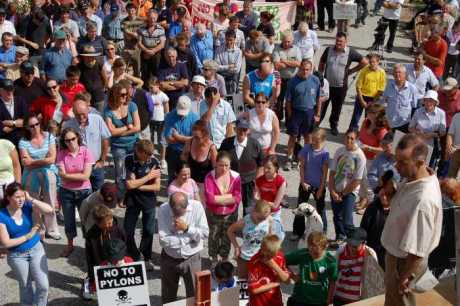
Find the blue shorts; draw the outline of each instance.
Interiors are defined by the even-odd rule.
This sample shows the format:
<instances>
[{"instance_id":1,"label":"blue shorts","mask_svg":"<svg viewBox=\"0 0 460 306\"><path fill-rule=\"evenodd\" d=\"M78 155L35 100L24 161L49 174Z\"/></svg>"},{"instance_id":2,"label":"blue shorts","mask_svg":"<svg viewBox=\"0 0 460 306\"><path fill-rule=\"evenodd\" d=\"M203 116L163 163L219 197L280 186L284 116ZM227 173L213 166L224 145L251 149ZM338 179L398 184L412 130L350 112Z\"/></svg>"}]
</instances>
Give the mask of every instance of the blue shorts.
<instances>
[{"instance_id":1,"label":"blue shorts","mask_svg":"<svg viewBox=\"0 0 460 306\"><path fill-rule=\"evenodd\" d=\"M292 114L286 124L287 130L288 135L296 137L300 135L303 135L312 131L314 126L314 110L312 109L304 111L293 109Z\"/></svg>"}]
</instances>

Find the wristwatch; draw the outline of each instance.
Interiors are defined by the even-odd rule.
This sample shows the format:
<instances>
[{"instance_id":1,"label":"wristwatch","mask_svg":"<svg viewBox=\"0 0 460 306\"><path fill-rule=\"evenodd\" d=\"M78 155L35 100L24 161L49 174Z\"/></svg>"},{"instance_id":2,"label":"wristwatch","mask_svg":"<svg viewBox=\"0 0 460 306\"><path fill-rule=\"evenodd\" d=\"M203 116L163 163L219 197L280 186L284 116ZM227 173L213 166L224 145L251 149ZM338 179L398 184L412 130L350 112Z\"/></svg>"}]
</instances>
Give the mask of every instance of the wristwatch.
<instances>
[{"instance_id":1,"label":"wristwatch","mask_svg":"<svg viewBox=\"0 0 460 306\"><path fill-rule=\"evenodd\" d=\"M14 121L12 122L13 124L14 129L16 126L16 120L12 120Z\"/></svg>"}]
</instances>

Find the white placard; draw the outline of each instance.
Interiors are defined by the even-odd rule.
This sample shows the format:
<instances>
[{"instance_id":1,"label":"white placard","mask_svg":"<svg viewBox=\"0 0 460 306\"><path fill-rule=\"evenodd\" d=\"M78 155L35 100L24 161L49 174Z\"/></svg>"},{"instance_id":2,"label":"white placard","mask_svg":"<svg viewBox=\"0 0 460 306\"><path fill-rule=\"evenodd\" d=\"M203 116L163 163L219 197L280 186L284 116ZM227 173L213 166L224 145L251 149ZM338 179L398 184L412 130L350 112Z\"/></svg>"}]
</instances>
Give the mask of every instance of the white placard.
<instances>
[{"instance_id":1,"label":"white placard","mask_svg":"<svg viewBox=\"0 0 460 306\"><path fill-rule=\"evenodd\" d=\"M347 3L334 3L333 6L333 13L334 19L339 20L348 20L352 19L353 20L357 18L357 4L355 3L345 2Z\"/></svg>"},{"instance_id":2,"label":"white placard","mask_svg":"<svg viewBox=\"0 0 460 306\"><path fill-rule=\"evenodd\" d=\"M148 279L147 279L145 266L143 261L136 262L119 266L98 266L94 267L94 272L96 284L98 303L100 306L104 306L108 305L113 306L151 306L148 291Z\"/></svg>"}]
</instances>

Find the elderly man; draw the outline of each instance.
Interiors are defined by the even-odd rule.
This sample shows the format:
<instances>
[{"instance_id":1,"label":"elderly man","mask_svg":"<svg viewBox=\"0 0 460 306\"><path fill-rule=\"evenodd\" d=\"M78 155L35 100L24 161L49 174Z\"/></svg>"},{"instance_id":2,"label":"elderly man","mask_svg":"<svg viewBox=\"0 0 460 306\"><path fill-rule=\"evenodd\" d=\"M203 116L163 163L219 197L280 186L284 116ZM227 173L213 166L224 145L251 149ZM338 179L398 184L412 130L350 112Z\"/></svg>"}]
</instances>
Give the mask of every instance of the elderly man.
<instances>
[{"instance_id":1,"label":"elderly man","mask_svg":"<svg viewBox=\"0 0 460 306\"><path fill-rule=\"evenodd\" d=\"M28 106L30 106L32 102L38 98L38 97L46 95L47 91L46 88L46 84L38 77L34 76L36 68L30 61L26 61L21 64L19 68L20 72L20 78L14 81L15 91L16 89L16 95L22 97L25 101Z\"/></svg>"},{"instance_id":2,"label":"elderly man","mask_svg":"<svg viewBox=\"0 0 460 306\"><path fill-rule=\"evenodd\" d=\"M427 67L431 69L437 78L441 78L444 71L445 62L448 50L448 46L446 41L441 37L443 30L440 26L434 26L431 30L431 34L428 40L422 44L422 53L426 61Z\"/></svg>"},{"instance_id":3,"label":"elderly man","mask_svg":"<svg viewBox=\"0 0 460 306\"><path fill-rule=\"evenodd\" d=\"M74 117L64 122L63 128L72 127L80 133L83 145L87 146L93 157L96 162L93 167L90 178L91 184L93 191L98 190L104 182L105 177L104 170L105 163L107 160L109 149L109 142L111 135L103 118L99 114L90 113L90 109L86 101L76 99L73 104L73 111Z\"/></svg>"},{"instance_id":4,"label":"elderly man","mask_svg":"<svg viewBox=\"0 0 460 306\"><path fill-rule=\"evenodd\" d=\"M191 85L191 90L186 95L191 101L191 111L195 113L199 116L200 114L200 105L204 99L205 98L204 93L206 86L206 81L204 77L200 75L195 75L192 80Z\"/></svg>"},{"instance_id":5,"label":"elderly man","mask_svg":"<svg viewBox=\"0 0 460 306\"><path fill-rule=\"evenodd\" d=\"M0 48L0 78L4 78L7 67L15 62L16 52L16 47L14 44L14 35L8 32L4 32L6 33L3 33L1 38L2 42L2 46Z\"/></svg>"},{"instance_id":6,"label":"elderly man","mask_svg":"<svg viewBox=\"0 0 460 306\"><path fill-rule=\"evenodd\" d=\"M20 65L24 62L28 60L29 56L29 50L25 47L21 46L17 46L19 47L16 47L16 52L15 61L14 63L7 66L6 69L5 74L5 78L9 79L13 81L14 81L20 78ZM39 71L37 67L34 67L34 75L35 77L39 77Z\"/></svg>"},{"instance_id":7,"label":"elderly man","mask_svg":"<svg viewBox=\"0 0 460 306\"><path fill-rule=\"evenodd\" d=\"M80 77L80 81L91 95L91 102L92 106L96 108L99 112L103 112L105 101L105 95L104 91L107 78L101 62L97 61L97 57L101 55L94 47L90 45L86 45L80 54L82 61L77 65L81 73Z\"/></svg>"},{"instance_id":8,"label":"elderly man","mask_svg":"<svg viewBox=\"0 0 460 306\"><path fill-rule=\"evenodd\" d=\"M243 4L243 9L242 11L238 11L235 15L239 18L239 23L240 21L239 27L243 32L246 38L247 37L249 36L250 31L256 29L258 22L258 15L253 9L253 5L251 0L245 0Z\"/></svg>"},{"instance_id":9,"label":"elderly man","mask_svg":"<svg viewBox=\"0 0 460 306\"><path fill-rule=\"evenodd\" d=\"M400 130L401 132L408 133L408 129L412 114L417 107L417 90L414 85L406 80L406 68L401 64L395 64L393 70L394 79L388 81L384 92L382 96L382 101L386 106L386 113L389 124L392 129Z\"/></svg>"},{"instance_id":10,"label":"elderly man","mask_svg":"<svg viewBox=\"0 0 460 306\"><path fill-rule=\"evenodd\" d=\"M329 120L332 135L338 135L338 130L337 128L342 107L348 88L348 76L360 70L367 65L368 61L355 50L347 46L347 35L340 31L336 36L335 46L326 48L321 57L318 70L324 73L325 78L328 80L330 87L330 99L322 106L321 122L324 118L330 101L332 106L332 108ZM349 67L354 62L359 63L352 68Z\"/></svg>"},{"instance_id":11,"label":"elderly man","mask_svg":"<svg viewBox=\"0 0 460 306\"><path fill-rule=\"evenodd\" d=\"M102 36L106 39L111 41L115 43L116 47L117 54L121 54L123 50L124 46L124 34L121 28L121 24L122 18L120 11L120 7L116 3L112 3L110 7L110 14L104 18L103 25L103 29Z\"/></svg>"},{"instance_id":12,"label":"elderly man","mask_svg":"<svg viewBox=\"0 0 460 306\"><path fill-rule=\"evenodd\" d=\"M8 139L16 146L18 146L19 141L22 136L23 120L28 113L28 107L23 98L14 96L14 88L13 81L8 79L0 80L0 139Z\"/></svg>"},{"instance_id":13,"label":"elderly man","mask_svg":"<svg viewBox=\"0 0 460 306\"><path fill-rule=\"evenodd\" d=\"M307 58L313 61L314 53L320 49L320 44L316 32L308 28L308 24L305 22L299 22L298 30L294 32L294 45L300 49L302 58Z\"/></svg>"},{"instance_id":14,"label":"elderly man","mask_svg":"<svg viewBox=\"0 0 460 306\"><path fill-rule=\"evenodd\" d=\"M300 65L302 57L301 52L299 48L293 44L294 39L292 31L286 31L282 36L282 40L281 45L276 48L273 55L273 60L275 69L280 72L281 80L281 91L279 96L278 96L276 108L276 114L279 120L283 120L284 116L284 102L288 81L293 78L296 74Z\"/></svg>"},{"instance_id":15,"label":"elderly man","mask_svg":"<svg viewBox=\"0 0 460 306\"><path fill-rule=\"evenodd\" d=\"M177 62L177 50L171 47L166 50L166 61L167 65L163 68L159 70L158 77L160 83L160 87L168 96L170 98L169 103L170 110L175 107L179 97L184 94L187 87L189 83L189 78L188 74L187 69L184 63Z\"/></svg>"},{"instance_id":16,"label":"elderly man","mask_svg":"<svg viewBox=\"0 0 460 306\"><path fill-rule=\"evenodd\" d=\"M432 70L425 65L425 58L423 53L417 52L414 57L414 62L406 65L406 75L407 79L410 83L414 84L417 90L417 94L418 106L421 106L422 99L426 92L427 88L431 87L432 89L437 90L439 86L439 82L437 78L434 74Z\"/></svg>"},{"instance_id":17,"label":"elderly man","mask_svg":"<svg viewBox=\"0 0 460 306\"><path fill-rule=\"evenodd\" d=\"M213 36L211 31L206 29L206 25L200 23L195 26L196 32L192 35L190 43L190 48L195 57L198 69L203 70L203 62L208 59L213 59L214 57L213 46L214 48L213 41Z\"/></svg>"},{"instance_id":18,"label":"elderly man","mask_svg":"<svg viewBox=\"0 0 460 306\"><path fill-rule=\"evenodd\" d=\"M208 87L205 91L205 103L200 103L200 117L208 123L211 139L218 149L219 148L224 139L233 135L233 122L237 120L232 107L227 101L222 99L218 91L215 87Z\"/></svg>"},{"instance_id":19,"label":"elderly man","mask_svg":"<svg viewBox=\"0 0 460 306\"><path fill-rule=\"evenodd\" d=\"M195 200L189 200L186 194L180 192L176 192L169 197L169 202L161 205L158 214L158 223L159 239L162 249L160 262L161 278L162 304L165 304L176 300L179 280L181 276L184 280L186 292L186 296L190 297L194 296L195 290L195 273L201 271L201 260L200 253L204 248L204 241L208 239L209 230L205 212L202 204Z\"/></svg>"},{"instance_id":20,"label":"elderly man","mask_svg":"<svg viewBox=\"0 0 460 306\"><path fill-rule=\"evenodd\" d=\"M42 57L42 62L45 73L48 78L52 78L59 82L63 82L66 78L66 72L67 68L71 65L73 61L73 57L71 51L65 47L65 43L67 37L65 31L59 30L54 33L54 46L45 51Z\"/></svg>"},{"instance_id":21,"label":"elderly man","mask_svg":"<svg viewBox=\"0 0 460 306\"><path fill-rule=\"evenodd\" d=\"M156 75L161 61L161 51L164 49L166 40L165 31L157 22L158 14L155 10L150 10L147 16L146 26L139 29L137 33L138 37L138 47L141 51L141 72L144 83L147 83L150 77Z\"/></svg>"},{"instance_id":22,"label":"elderly man","mask_svg":"<svg viewBox=\"0 0 460 306\"><path fill-rule=\"evenodd\" d=\"M225 44L222 45L216 50L215 59L218 65L217 71L224 77L226 90L228 94L233 94L238 92L239 88L239 81L242 65L242 61L243 57L241 49L236 45L236 41L237 37L235 31L230 29L225 32Z\"/></svg>"},{"instance_id":23,"label":"elderly man","mask_svg":"<svg viewBox=\"0 0 460 306\"><path fill-rule=\"evenodd\" d=\"M381 239L382 245L386 249L385 268L385 306L416 305L415 296L410 284L417 281L426 272L429 255L438 245L440 239L442 224L442 197L438 179L431 169L427 167L426 160L428 152L428 148L423 139L413 134L408 134L401 139L396 148L396 167L400 175L407 180L398 189L392 200L391 208L385 224Z\"/></svg>"},{"instance_id":24,"label":"elderly man","mask_svg":"<svg viewBox=\"0 0 460 306\"><path fill-rule=\"evenodd\" d=\"M206 81L207 87L214 87L218 89L219 93L224 98L227 94L226 86L224 77L217 73L219 66L217 62L211 59L210 59L203 61L203 65L202 74Z\"/></svg>"}]
</instances>

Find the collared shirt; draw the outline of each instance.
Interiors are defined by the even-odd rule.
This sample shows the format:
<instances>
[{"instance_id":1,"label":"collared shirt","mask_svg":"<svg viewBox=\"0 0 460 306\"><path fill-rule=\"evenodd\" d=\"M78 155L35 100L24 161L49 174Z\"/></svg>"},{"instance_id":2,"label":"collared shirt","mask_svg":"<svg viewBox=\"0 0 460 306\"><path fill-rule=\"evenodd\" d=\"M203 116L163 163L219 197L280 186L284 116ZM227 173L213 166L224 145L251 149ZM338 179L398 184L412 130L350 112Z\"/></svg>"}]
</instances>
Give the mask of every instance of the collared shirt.
<instances>
[{"instance_id":1,"label":"collared shirt","mask_svg":"<svg viewBox=\"0 0 460 306\"><path fill-rule=\"evenodd\" d=\"M393 175L397 182L400 180L399 174L395 167L395 160L393 155L383 152L378 154L374 160L373 160L369 169L367 172L367 178L370 186L374 191L378 187L380 179L385 172L389 170L393 171Z\"/></svg>"},{"instance_id":2,"label":"collared shirt","mask_svg":"<svg viewBox=\"0 0 460 306\"><path fill-rule=\"evenodd\" d=\"M10 48L6 50L2 47L0 47L0 63L5 64L11 64L15 63L16 51L16 46L14 45L10 47ZM5 74L5 70L0 73L0 78L4 78Z\"/></svg>"},{"instance_id":3,"label":"collared shirt","mask_svg":"<svg viewBox=\"0 0 460 306\"><path fill-rule=\"evenodd\" d=\"M117 41L125 39L124 38L124 34L121 28L121 23L122 19L120 15L115 17L111 15L104 17L103 28L103 35L105 39Z\"/></svg>"},{"instance_id":4,"label":"collared shirt","mask_svg":"<svg viewBox=\"0 0 460 306\"><path fill-rule=\"evenodd\" d=\"M414 64L406 64L406 72L407 80L416 86L417 92L417 100L422 99L426 92L428 84L433 88L439 85L439 81L434 74L431 69L424 65L418 73L416 72Z\"/></svg>"},{"instance_id":5,"label":"collared shirt","mask_svg":"<svg viewBox=\"0 0 460 306\"><path fill-rule=\"evenodd\" d=\"M213 59L214 55L213 48L214 48L213 41L213 37L211 31L207 30L203 38L199 38L197 34L195 34L191 37L190 48L195 57L197 64L197 68L202 69L203 67L203 61L207 59Z\"/></svg>"},{"instance_id":6,"label":"collared shirt","mask_svg":"<svg viewBox=\"0 0 460 306\"><path fill-rule=\"evenodd\" d=\"M449 128L448 133L448 134L452 136L453 140L453 146L458 147L460 147L460 113L457 113L453 118L452 123Z\"/></svg>"},{"instance_id":7,"label":"collared shirt","mask_svg":"<svg viewBox=\"0 0 460 306\"><path fill-rule=\"evenodd\" d=\"M80 146L77 154L73 155L69 150L65 149L58 152L56 162L57 166L65 168L66 173L70 174L83 173L85 169L88 165L93 165L95 161L90 151L84 146ZM66 189L72 190L76 190L91 189L91 183L89 179L82 181L73 181L61 178L61 186Z\"/></svg>"},{"instance_id":8,"label":"collared shirt","mask_svg":"<svg viewBox=\"0 0 460 306\"><path fill-rule=\"evenodd\" d=\"M438 246L441 234L443 213L442 210L442 197L439 182L435 174L424 178L401 184L391 201L391 208L384 227L381 239L383 247L392 255L399 258L405 258L410 254L420 257L425 258Z\"/></svg>"},{"instance_id":9,"label":"collared shirt","mask_svg":"<svg viewBox=\"0 0 460 306\"><path fill-rule=\"evenodd\" d=\"M389 80L386 87L382 97L383 102L386 103L386 115L389 122L391 128L395 128L400 127L410 122L413 109L417 108L417 103L416 90L415 86L411 83L406 81L403 87L399 89L394 80Z\"/></svg>"},{"instance_id":10,"label":"collared shirt","mask_svg":"<svg viewBox=\"0 0 460 306\"><path fill-rule=\"evenodd\" d=\"M166 40L165 32L163 28L158 24L155 24L153 31L149 31L149 27L143 27L138 30L138 34L139 38L143 45L147 48L153 48L159 45L161 42Z\"/></svg>"},{"instance_id":11,"label":"collared shirt","mask_svg":"<svg viewBox=\"0 0 460 306\"><path fill-rule=\"evenodd\" d=\"M226 100L221 99L214 110L209 123L209 127L211 139L218 149L222 142L226 138L227 125L237 120L232 107ZM208 110L208 104L205 100L200 105L200 116L203 116Z\"/></svg>"},{"instance_id":12,"label":"collared shirt","mask_svg":"<svg viewBox=\"0 0 460 306\"><path fill-rule=\"evenodd\" d=\"M415 111L413 115L409 126L418 130L424 133L430 133L437 132L441 134L441 135L445 134L446 130L446 119L445 112L436 106L433 112L428 112L426 111L425 107L420 107ZM430 140L428 144L433 145L433 139Z\"/></svg>"},{"instance_id":13,"label":"collared shirt","mask_svg":"<svg viewBox=\"0 0 460 306\"><path fill-rule=\"evenodd\" d=\"M347 82L348 80L348 70L352 62L360 63L363 58L354 48L347 47L342 51L338 51L334 46L326 48L320 59L320 63L324 63L326 65L325 70L325 76L328 80L331 87L341 87L348 86Z\"/></svg>"},{"instance_id":14,"label":"collared shirt","mask_svg":"<svg viewBox=\"0 0 460 306\"><path fill-rule=\"evenodd\" d=\"M158 214L158 220L159 242L164 251L168 256L179 259L187 258L198 253L204 249L203 241L208 239L209 229L207 220L203 205L199 201L193 200L188 200L188 204L185 215L182 218L188 226L187 232L177 231L174 225L174 217L169 203L165 203L160 206Z\"/></svg>"},{"instance_id":15,"label":"collared shirt","mask_svg":"<svg viewBox=\"0 0 460 306\"><path fill-rule=\"evenodd\" d=\"M447 96L445 92L441 90L440 90L438 94L439 94L438 98L440 102L438 106L445 111L446 115L446 122L448 127L449 127L455 114L460 112L460 90L456 90L455 94L451 97Z\"/></svg>"},{"instance_id":16,"label":"collared shirt","mask_svg":"<svg viewBox=\"0 0 460 306\"><path fill-rule=\"evenodd\" d=\"M16 33L16 30L14 25L11 21L7 20L4 20L2 24L0 26L0 37L4 34L2 33L8 32L14 35L15 37ZM2 46L2 43L0 39L0 46Z\"/></svg>"},{"instance_id":17,"label":"collared shirt","mask_svg":"<svg viewBox=\"0 0 460 306\"><path fill-rule=\"evenodd\" d=\"M235 47L241 50L244 50L245 48L245 37L244 33L240 29L236 29L235 31L236 35ZM218 39L215 40L215 47L220 47L226 45L225 36L227 30L224 30L219 32Z\"/></svg>"},{"instance_id":18,"label":"collared shirt","mask_svg":"<svg viewBox=\"0 0 460 306\"><path fill-rule=\"evenodd\" d=\"M247 137L242 141L244 142L239 143L236 136L234 140L235 151L238 159L240 159L244 149L247 145L248 138Z\"/></svg>"},{"instance_id":19,"label":"collared shirt","mask_svg":"<svg viewBox=\"0 0 460 306\"><path fill-rule=\"evenodd\" d=\"M45 73L47 77L52 78L59 82L66 80L66 70L72 63L73 56L70 50L66 48L62 50L58 50L57 48L53 47L43 53L42 60L43 64Z\"/></svg>"},{"instance_id":20,"label":"collared shirt","mask_svg":"<svg viewBox=\"0 0 460 306\"><path fill-rule=\"evenodd\" d=\"M302 35L299 31L295 31L294 34L294 45L296 45L300 50L302 59L305 58L313 59L314 55L315 52L320 49L320 45L316 32L312 31L313 30L308 30L306 34L307 35Z\"/></svg>"},{"instance_id":21,"label":"collared shirt","mask_svg":"<svg viewBox=\"0 0 460 306\"><path fill-rule=\"evenodd\" d=\"M396 9L393 9L384 7L383 16L384 17L387 19L394 20L399 20L402 8L402 4L404 3L404 0L389 0L387 1L391 4L395 4L398 3L399 5L400 6Z\"/></svg>"},{"instance_id":22,"label":"collared shirt","mask_svg":"<svg viewBox=\"0 0 460 306\"><path fill-rule=\"evenodd\" d=\"M168 113L165 117L164 124L164 136L166 139L172 135L172 129L176 129L177 133L183 136L192 136L192 127L195 122L199 120L199 116L195 112L191 112L185 117L178 116L176 108ZM172 143L167 146L176 151L182 151L184 147L184 143Z\"/></svg>"},{"instance_id":23,"label":"collared shirt","mask_svg":"<svg viewBox=\"0 0 460 306\"><path fill-rule=\"evenodd\" d=\"M321 87L320 80L315 75L311 75L306 79L301 78L297 75L288 82L286 92L286 101L290 102L294 110L307 111L313 109L316 105L317 101L320 96Z\"/></svg>"},{"instance_id":24,"label":"collared shirt","mask_svg":"<svg viewBox=\"0 0 460 306\"><path fill-rule=\"evenodd\" d=\"M89 113L88 118L87 125L82 127L74 117L64 122L63 128L71 127L80 132L83 144L88 147L96 161L101 158L101 149L102 141L106 139L110 139L111 135L105 122L101 116L96 114Z\"/></svg>"},{"instance_id":25,"label":"collared shirt","mask_svg":"<svg viewBox=\"0 0 460 306\"><path fill-rule=\"evenodd\" d=\"M300 62L302 59L301 53L300 49L296 46L294 45L289 48L290 49L284 49L280 44L275 50L273 54L273 62L280 62L281 60L296 61ZM296 67L287 67L279 70L282 79L290 79L295 76L296 72L297 74L298 68Z\"/></svg>"},{"instance_id":26,"label":"collared shirt","mask_svg":"<svg viewBox=\"0 0 460 306\"><path fill-rule=\"evenodd\" d=\"M56 31L65 27L70 31L73 37L74 38L78 39L80 37L80 33L79 28L77 22L71 19L70 19L65 24L60 20L56 20L58 21L54 22L54 31Z\"/></svg>"},{"instance_id":27,"label":"collared shirt","mask_svg":"<svg viewBox=\"0 0 460 306\"><path fill-rule=\"evenodd\" d=\"M94 14L88 19L96 23L96 27L97 35L99 36L103 35L102 34L103 23L101 18ZM81 36L86 36L87 32L86 29L86 27L88 20L85 16L81 16L78 22L79 31Z\"/></svg>"},{"instance_id":28,"label":"collared shirt","mask_svg":"<svg viewBox=\"0 0 460 306\"><path fill-rule=\"evenodd\" d=\"M224 76L228 75L232 75L236 73L240 73L242 65L242 61L243 55L241 50L235 44L235 48L228 48L225 44L216 49L215 59L219 66L217 71ZM231 73L229 70L229 65L234 65L234 69Z\"/></svg>"},{"instance_id":29,"label":"collared shirt","mask_svg":"<svg viewBox=\"0 0 460 306\"><path fill-rule=\"evenodd\" d=\"M193 112L197 114L199 117L200 113L200 105L202 102L205 103L203 100L205 99L204 94L204 92L201 96L201 97L196 98L194 94L191 91L187 93L186 96L190 98L191 102L191 112Z\"/></svg>"}]
</instances>

